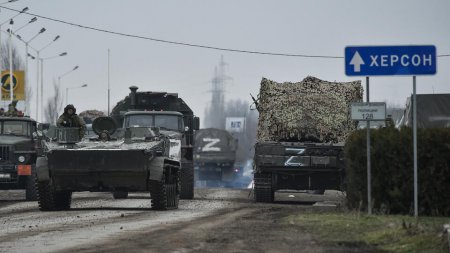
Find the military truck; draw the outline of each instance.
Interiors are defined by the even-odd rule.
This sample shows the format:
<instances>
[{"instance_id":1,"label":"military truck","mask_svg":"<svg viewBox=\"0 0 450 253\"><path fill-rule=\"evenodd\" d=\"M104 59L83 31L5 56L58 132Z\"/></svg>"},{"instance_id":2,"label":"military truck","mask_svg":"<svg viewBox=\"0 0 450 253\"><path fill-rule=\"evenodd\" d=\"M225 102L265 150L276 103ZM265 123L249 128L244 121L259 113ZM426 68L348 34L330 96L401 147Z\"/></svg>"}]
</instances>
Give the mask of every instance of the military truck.
<instances>
[{"instance_id":1,"label":"military truck","mask_svg":"<svg viewBox=\"0 0 450 253\"><path fill-rule=\"evenodd\" d=\"M194 196L194 171L193 162L194 132L199 129L199 118L194 116L193 112L184 100L179 97L177 93L157 92L148 91L142 92L137 92L138 87L134 86L130 86L130 94L122 100L118 102L111 112L111 116L115 121L117 125L122 126L124 123L124 116L126 112L136 111L165 112L177 112L182 114L183 128L182 135L179 136L181 141L181 188L180 199L192 199ZM155 127L159 127L158 122L155 122Z\"/></svg>"},{"instance_id":2,"label":"military truck","mask_svg":"<svg viewBox=\"0 0 450 253\"><path fill-rule=\"evenodd\" d=\"M25 189L26 195L26 200L36 200L35 179L35 168L37 139L36 134L37 124L35 120L24 117L6 117L0 116L0 189Z\"/></svg>"},{"instance_id":3,"label":"military truck","mask_svg":"<svg viewBox=\"0 0 450 253\"><path fill-rule=\"evenodd\" d=\"M194 158L194 167L198 180L214 182L216 181L220 183L229 184L239 176L241 171L235 171L234 162L235 164L237 145L237 141L231 134L224 130L213 128L207 128L196 131L195 137Z\"/></svg>"},{"instance_id":4,"label":"military truck","mask_svg":"<svg viewBox=\"0 0 450 253\"><path fill-rule=\"evenodd\" d=\"M86 191L97 192L112 192L118 194L125 192L150 192L152 208L157 210L178 209L179 192L180 152L173 152L173 137L163 134L160 128L150 127L131 126L124 129L116 129L114 120L109 117L99 117L93 121L93 129L99 135L106 131L110 137L106 139L85 138L80 141L78 128L58 128L48 131L46 137L42 142L44 156L37 158L36 171L39 208L43 211L65 210L70 209L72 192ZM126 115L125 121L129 120Z\"/></svg>"},{"instance_id":5,"label":"military truck","mask_svg":"<svg viewBox=\"0 0 450 253\"><path fill-rule=\"evenodd\" d=\"M324 81L314 77L308 77L298 83L279 83L263 78L256 106L259 113L257 140L255 147L254 166L254 194L256 202L274 202L275 191L283 189L296 190L305 190L323 194L326 189L332 189L341 190L345 179L343 147L348 134L356 128L357 123L351 120L349 110L351 102L360 102L362 98L362 89L360 81L341 83Z\"/></svg>"}]
</instances>

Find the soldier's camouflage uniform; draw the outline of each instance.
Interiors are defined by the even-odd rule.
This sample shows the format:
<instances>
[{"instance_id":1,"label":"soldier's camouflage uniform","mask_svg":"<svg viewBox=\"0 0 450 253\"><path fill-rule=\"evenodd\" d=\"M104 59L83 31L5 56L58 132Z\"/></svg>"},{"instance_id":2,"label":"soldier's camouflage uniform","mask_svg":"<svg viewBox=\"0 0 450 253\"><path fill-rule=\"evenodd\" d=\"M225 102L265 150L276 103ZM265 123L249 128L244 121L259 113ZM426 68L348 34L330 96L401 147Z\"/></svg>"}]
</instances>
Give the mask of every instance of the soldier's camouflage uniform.
<instances>
[{"instance_id":1,"label":"soldier's camouflage uniform","mask_svg":"<svg viewBox=\"0 0 450 253\"><path fill-rule=\"evenodd\" d=\"M58 118L57 122L57 126L60 127L78 127L80 130L80 138L83 138L85 134L86 126L86 125L83 119L76 114L76 110L74 106L69 104L64 109L64 113ZM68 112L69 108L73 110L73 114L71 116Z\"/></svg>"}]
</instances>

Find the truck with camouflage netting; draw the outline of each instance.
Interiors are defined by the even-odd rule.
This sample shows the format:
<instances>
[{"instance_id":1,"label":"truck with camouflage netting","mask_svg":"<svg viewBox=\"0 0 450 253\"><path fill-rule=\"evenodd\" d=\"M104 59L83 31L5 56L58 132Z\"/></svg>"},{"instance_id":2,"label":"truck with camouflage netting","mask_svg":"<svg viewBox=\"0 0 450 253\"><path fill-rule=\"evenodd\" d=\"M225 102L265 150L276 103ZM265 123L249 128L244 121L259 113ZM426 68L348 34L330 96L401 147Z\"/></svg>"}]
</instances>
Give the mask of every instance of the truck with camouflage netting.
<instances>
[{"instance_id":1,"label":"truck with camouflage netting","mask_svg":"<svg viewBox=\"0 0 450 253\"><path fill-rule=\"evenodd\" d=\"M279 83L263 78L261 82L260 92L256 103L256 107L259 113L259 117L254 160L254 194L256 202L274 202L274 191L283 189L296 190L308 190L322 193L327 189L333 189L340 190L344 181L344 157L343 148L347 136L356 129L357 125L351 118L349 109L352 102L362 102L363 91L360 81L348 82L328 82L310 76L297 83Z\"/></svg>"},{"instance_id":2,"label":"truck with camouflage netting","mask_svg":"<svg viewBox=\"0 0 450 253\"><path fill-rule=\"evenodd\" d=\"M56 128L50 128L42 139L43 156L38 158L36 164L36 172L39 208L44 211L65 210L69 209L73 192L87 191L96 192L113 192L115 198L126 197L121 193L136 192L150 192L152 209L163 210L178 208L178 203L180 191L179 178L181 164L180 149L179 145L172 145L178 141L169 133L164 133L162 129L155 127L132 126L116 129L114 120L109 117L97 117L93 123L93 130L98 134L99 138L79 138L79 129L66 127ZM125 121L133 115L124 115Z\"/></svg>"},{"instance_id":3,"label":"truck with camouflage netting","mask_svg":"<svg viewBox=\"0 0 450 253\"><path fill-rule=\"evenodd\" d=\"M138 87L131 86L129 96L118 102L111 112L111 116L115 121L117 125L121 126L125 124L124 119L124 115L128 112L146 112L147 114L156 113L169 114L174 113L181 119L180 123L183 127L177 136L181 142L181 165L180 180L181 188L180 199L192 199L194 196L194 176L193 153L193 148L195 143L194 136L195 130L199 130L199 118L194 116L193 112L186 102L175 93L146 91L137 92ZM163 120L161 121L155 120L146 122L155 127L165 127L165 123L159 124L167 121Z\"/></svg>"}]
</instances>

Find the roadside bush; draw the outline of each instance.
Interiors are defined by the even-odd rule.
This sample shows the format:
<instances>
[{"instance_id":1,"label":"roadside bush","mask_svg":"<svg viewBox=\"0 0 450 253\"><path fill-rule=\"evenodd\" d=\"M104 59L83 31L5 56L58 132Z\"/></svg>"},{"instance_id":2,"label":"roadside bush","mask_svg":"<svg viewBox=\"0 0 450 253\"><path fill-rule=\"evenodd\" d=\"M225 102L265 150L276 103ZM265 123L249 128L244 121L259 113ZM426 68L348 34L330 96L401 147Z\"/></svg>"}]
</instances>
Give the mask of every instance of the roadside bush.
<instances>
[{"instance_id":1,"label":"roadside bush","mask_svg":"<svg viewBox=\"0 0 450 253\"><path fill-rule=\"evenodd\" d=\"M394 213L411 214L413 210L413 137L411 128L404 128L398 129L390 127L371 130L371 156L372 178L372 203L375 211L386 213ZM418 129L418 177L419 211L420 215L450 216L450 128L444 129ZM350 208L367 208L367 189L366 130L358 130L348 137L345 148L347 183L347 200Z\"/></svg>"}]
</instances>

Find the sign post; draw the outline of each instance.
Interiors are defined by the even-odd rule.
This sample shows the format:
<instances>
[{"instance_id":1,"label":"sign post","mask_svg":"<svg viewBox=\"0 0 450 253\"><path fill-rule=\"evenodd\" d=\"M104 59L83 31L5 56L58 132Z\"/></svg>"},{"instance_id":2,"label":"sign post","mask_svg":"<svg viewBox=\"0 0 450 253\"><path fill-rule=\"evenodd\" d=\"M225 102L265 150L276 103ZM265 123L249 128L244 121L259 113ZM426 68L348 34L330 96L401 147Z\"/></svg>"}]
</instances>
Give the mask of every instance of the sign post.
<instances>
[{"instance_id":1,"label":"sign post","mask_svg":"<svg viewBox=\"0 0 450 253\"><path fill-rule=\"evenodd\" d=\"M370 120L367 120L366 128L367 130L367 181L367 185L368 205L368 214L371 215L372 213L372 209L371 188L371 157L370 128ZM366 80L366 101L368 105L370 101L369 90L369 78L367 75Z\"/></svg>"},{"instance_id":2,"label":"sign post","mask_svg":"<svg viewBox=\"0 0 450 253\"><path fill-rule=\"evenodd\" d=\"M244 132L245 126L245 118L243 117L226 117L226 123L225 130L231 133L240 133Z\"/></svg>"},{"instance_id":3,"label":"sign post","mask_svg":"<svg viewBox=\"0 0 450 253\"><path fill-rule=\"evenodd\" d=\"M417 154L417 142L416 79L416 75L432 75L436 74L437 65L436 56L436 47L432 45L408 45L406 46L350 46L345 48L345 71L347 76L366 76L367 88L367 102L369 99L369 76L406 75L413 76L413 135L414 171L414 216L418 218L418 177ZM369 214L371 213L370 186L370 131L368 128L368 151L367 155L368 165L368 206ZM370 128L369 121L366 127Z\"/></svg>"},{"instance_id":4,"label":"sign post","mask_svg":"<svg viewBox=\"0 0 450 253\"><path fill-rule=\"evenodd\" d=\"M418 215L418 179L417 148L417 110L416 89L416 76L413 76L413 140L414 172L414 213L416 218Z\"/></svg>"},{"instance_id":5,"label":"sign post","mask_svg":"<svg viewBox=\"0 0 450 253\"><path fill-rule=\"evenodd\" d=\"M366 121L367 137L367 194L368 210L368 214L371 215L372 213L371 187L371 151L370 128L370 121L384 121L386 118L386 104L382 102L369 102L369 77L366 77L366 86L367 90L366 97L366 103L352 103L351 108L351 116L353 120Z\"/></svg>"},{"instance_id":6,"label":"sign post","mask_svg":"<svg viewBox=\"0 0 450 253\"><path fill-rule=\"evenodd\" d=\"M353 120L366 121L384 121L386 118L386 103L382 102L370 102L366 103L352 103L351 108L351 116Z\"/></svg>"}]
</instances>

